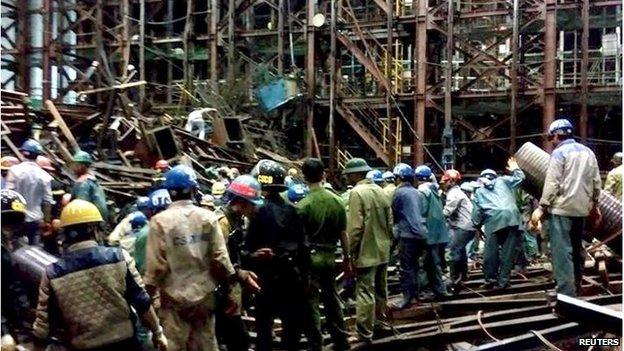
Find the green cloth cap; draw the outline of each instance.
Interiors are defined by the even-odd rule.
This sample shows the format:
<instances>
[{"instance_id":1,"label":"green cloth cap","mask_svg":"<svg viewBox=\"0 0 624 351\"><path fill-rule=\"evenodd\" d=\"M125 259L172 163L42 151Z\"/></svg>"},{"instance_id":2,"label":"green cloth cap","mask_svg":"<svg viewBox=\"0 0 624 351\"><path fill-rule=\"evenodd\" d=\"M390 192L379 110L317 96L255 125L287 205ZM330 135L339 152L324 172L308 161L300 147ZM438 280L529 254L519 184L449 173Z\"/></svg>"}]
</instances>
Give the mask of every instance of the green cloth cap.
<instances>
[{"instance_id":1,"label":"green cloth cap","mask_svg":"<svg viewBox=\"0 0 624 351\"><path fill-rule=\"evenodd\" d=\"M344 169L342 173L343 175L347 174L356 173L365 173L372 170L372 169L363 158L351 158L346 164Z\"/></svg>"}]
</instances>

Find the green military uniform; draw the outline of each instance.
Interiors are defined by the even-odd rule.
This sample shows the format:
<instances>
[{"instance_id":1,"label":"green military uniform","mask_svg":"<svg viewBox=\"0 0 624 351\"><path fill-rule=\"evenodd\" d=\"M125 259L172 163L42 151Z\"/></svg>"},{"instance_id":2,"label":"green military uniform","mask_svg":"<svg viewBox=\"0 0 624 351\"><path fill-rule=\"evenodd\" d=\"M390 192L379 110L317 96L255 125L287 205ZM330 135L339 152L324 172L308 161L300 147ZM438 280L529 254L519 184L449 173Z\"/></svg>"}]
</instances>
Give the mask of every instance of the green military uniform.
<instances>
[{"instance_id":1,"label":"green military uniform","mask_svg":"<svg viewBox=\"0 0 624 351\"><path fill-rule=\"evenodd\" d=\"M622 199L622 176L624 172L624 165L619 165L619 166L610 171L607 176L604 187L604 190L620 200Z\"/></svg>"},{"instance_id":2,"label":"green military uniform","mask_svg":"<svg viewBox=\"0 0 624 351\"><path fill-rule=\"evenodd\" d=\"M98 183L93 175L88 174L79 178L72 187L71 194L72 199L79 199L91 202L97 207L105 223L108 219L108 208L106 202L106 197L104 191Z\"/></svg>"},{"instance_id":3,"label":"green military uniform","mask_svg":"<svg viewBox=\"0 0 624 351\"><path fill-rule=\"evenodd\" d=\"M346 211L342 199L330 191L319 185L315 185L310 188L310 193L297 204L298 209L307 235L311 250L311 277L314 320L320 328L320 322L319 299L323 302L326 318L327 326L336 349L348 349L348 335L345 327L342 302L336 290L335 281L338 270L335 261L336 246L341 234L346 228Z\"/></svg>"},{"instance_id":4,"label":"green military uniform","mask_svg":"<svg viewBox=\"0 0 624 351\"><path fill-rule=\"evenodd\" d=\"M380 187L366 179L358 182L356 186L352 189L349 198L349 210L347 224L347 231L350 241L351 256L357 269L356 300L356 317L357 329L360 339L369 340L373 337L373 328L377 319L384 319L387 297L387 264L389 260L392 237L392 212L387 196Z\"/></svg>"},{"instance_id":5,"label":"green military uniform","mask_svg":"<svg viewBox=\"0 0 624 351\"><path fill-rule=\"evenodd\" d=\"M394 193L396 189L396 185L393 183L388 183L383 189L386 194L387 195L390 202L392 202L392 200Z\"/></svg>"}]
</instances>

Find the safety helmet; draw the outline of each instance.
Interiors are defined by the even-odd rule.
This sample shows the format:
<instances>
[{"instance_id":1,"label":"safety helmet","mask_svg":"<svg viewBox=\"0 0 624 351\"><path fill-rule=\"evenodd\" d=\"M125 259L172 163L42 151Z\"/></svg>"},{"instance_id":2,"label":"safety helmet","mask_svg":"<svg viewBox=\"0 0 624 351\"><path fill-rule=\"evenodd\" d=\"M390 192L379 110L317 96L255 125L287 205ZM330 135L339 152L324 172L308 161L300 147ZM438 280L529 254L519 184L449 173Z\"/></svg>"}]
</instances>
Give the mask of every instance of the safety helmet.
<instances>
[{"instance_id":1,"label":"safety helmet","mask_svg":"<svg viewBox=\"0 0 624 351\"><path fill-rule=\"evenodd\" d=\"M621 164L623 157L623 153L621 152L617 152L613 155L612 160L614 162L620 162Z\"/></svg>"},{"instance_id":2,"label":"safety helmet","mask_svg":"<svg viewBox=\"0 0 624 351\"><path fill-rule=\"evenodd\" d=\"M205 206L214 207L215 205L215 197L209 194L205 194L201 197L200 204L201 206Z\"/></svg>"},{"instance_id":3,"label":"safety helmet","mask_svg":"<svg viewBox=\"0 0 624 351\"><path fill-rule=\"evenodd\" d=\"M352 158L347 162L343 171L342 172L343 175L347 174L356 173L363 173L371 171L372 169L363 158Z\"/></svg>"},{"instance_id":4,"label":"safety helmet","mask_svg":"<svg viewBox=\"0 0 624 351\"><path fill-rule=\"evenodd\" d=\"M486 178L490 180L491 180L495 179L498 175L497 174L494 170L490 169L484 169L480 174L480 178Z\"/></svg>"},{"instance_id":5,"label":"safety helmet","mask_svg":"<svg viewBox=\"0 0 624 351\"><path fill-rule=\"evenodd\" d=\"M36 162L39 166L39 167L47 171L55 171L55 169L51 160L44 156L40 155L36 157Z\"/></svg>"},{"instance_id":6,"label":"safety helmet","mask_svg":"<svg viewBox=\"0 0 624 351\"><path fill-rule=\"evenodd\" d=\"M379 170L370 170L366 175L366 179L368 179L378 184L383 182L384 181L383 177L383 173Z\"/></svg>"},{"instance_id":7,"label":"safety helmet","mask_svg":"<svg viewBox=\"0 0 624 351\"><path fill-rule=\"evenodd\" d=\"M262 187L258 180L250 175L241 175L232 181L228 187L226 191L226 197L228 198L228 202L232 200L232 198L237 197L243 198L251 202L256 205L262 205L263 201L261 195L261 191Z\"/></svg>"},{"instance_id":8,"label":"safety helmet","mask_svg":"<svg viewBox=\"0 0 624 351\"><path fill-rule=\"evenodd\" d=\"M82 224L102 222L103 219L97 207L93 203L80 199L76 199L69 202L63 209L60 216L61 228L78 224Z\"/></svg>"},{"instance_id":9,"label":"safety helmet","mask_svg":"<svg viewBox=\"0 0 624 351\"><path fill-rule=\"evenodd\" d=\"M222 196L225 192L227 188L225 184L223 182L217 181L218 182L214 182L211 188L211 194L216 198L218 198Z\"/></svg>"},{"instance_id":10,"label":"safety helmet","mask_svg":"<svg viewBox=\"0 0 624 351\"><path fill-rule=\"evenodd\" d=\"M42 153L43 149L41 145L37 140L33 139L27 139L22 145L19 150L23 152L26 152L32 155L38 155Z\"/></svg>"},{"instance_id":11,"label":"safety helmet","mask_svg":"<svg viewBox=\"0 0 624 351\"><path fill-rule=\"evenodd\" d=\"M573 127L569 120L565 119L557 119L550 124L548 132L549 135L553 135L557 134L564 135L571 135L573 131Z\"/></svg>"},{"instance_id":12,"label":"safety helmet","mask_svg":"<svg viewBox=\"0 0 624 351\"><path fill-rule=\"evenodd\" d=\"M132 228L133 229L141 228L142 227L148 223L148 219L146 215L140 211L136 211L131 214L130 221L129 221Z\"/></svg>"},{"instance_id":13,"label":"safety helmet","mask_svg":"<svg viewBox=\"0 0 624 351\"><path fill-rule=\"evenodd\" d=\"M446 182L451 180L457 182L462 178L460 172L456 170L452 169L451 169L444 171L443 175L441 179L441 182Z\"/></svg>"},{"instance_id":14,"label":"safety helmet","mask_svg":"<svg viewBox=\"0 0 624 351\"><path fill-rule=\"evenodd\" d=\"M150 208L150 201L149 197L139 197L136 202L136 206L138 211L142 211Z\"/></svg>"},{"instance_id":15,"label":"safety helmet","mask_svg":"<svg viewBox=\"0 0 624 351\"><path fill-rule=\"evenodd\" d=\"M288 175L292 177L296 177L298 174L298 170L294 168L290 168L289 170L288 168Z\"/></svg>"},{"instance_id":16,"label":"safety helmet","mask_svg":"<svg viewBox=\"0 0 624 351\"><path fill-rule=\"evenodd\" d=\"M293 186L289 187L287 194L289 201L296 203L300 201L304 198L309 194L309 189L306 185L302 184L294 184Z\"/></svg>"},{"instance_id":17,"label":"safety helmet","mask_svg":"<svg viewBox=\"0 0 624 351\"><path fill-rule=\"evenodd\" d=\"M170 166L168 161L166 160L162 159L157 161L154 167L154 169L159 170L164 172L165 171L169 170Z\"/></svg>"},{"instance_id":18,"label":"safety helmet","mask_svg":"<svg viewBox=\"0 0 624 351\"><path fill-rule=\"evenodd\" d=\"M22 195L17 192L13 190L7 189L3 189L0 191L1 203L1 216L2 222L9 224L15 224L20 223L24 221L27 209L26 201Z\"/></svg>"},{"instance_id":19,"label":"safety helmet","mask_svg":"<svg viewBox=\"0 0 624 351\"><path fill-rule=\"evenodd\" d=\"M90 154L84 151L80 150L74 154L72 158L73 162L82 164L89 165L93 163L93 159Z\"/></svg>"},{"instance_id":20,"label":"safety helmet","mask_svg":"<svg viewBox=\"0 0 624 351\"><path fill-rule=\"evenodd\" d=\"M149 196L150 207L154 212L158 212L165 209L170 205L172 201L169 192L165 189L157 189L152 192Z\"/></svg>"},{"instance_id":21,"label":"safety helmet","mask_svg":"<svg viewBox=\"0 0 624 351\"><path fill-rule=\"evenodd\" d=\"M184 165L177 165L169 170L164 174L165 180L163 185L165 189L174 190L184 190L193 189L198 186L197 177L194 170L188 166Z\"/></svg>"},{"instance_id":22,"label":"safety helmet","mask_svg":"<svg viewBox=\"0 0 624 351\"><path fill-rule=\"evenodd\" d=\"M387 171L383 173L383 177L384 181L389 182L394 182L395 178L395 174L394 176L393 172Z\"/></svg>"},{"instance_id":23,"label":"safety helmet","mask_svg":"<svg viewBox=\"0 0 624 351\"><path fill-rule=\"evenodd\" d=\"M414 172L417 180L426 181L430 180L432 175L432 171L428 166L424 165L417 166Z\"/></svg>"},{"instance_id":24,"label":"safety helmet","mask_svg":"<svg viewBox=\"0 0 624 351\"><path fill-rule=\"evenodd\" d=\"M0 159L0 170L7 170L12 166L20 163L19 159L15 157L11 156L5 156Z\"/></svg>"},{"instance_id":25,"label":"safety helmet","mask_svg":"<svg viewBox=\"0 0 624 351\"><path fill-rule=\"evenodd\" d=\"M409 181L413 180L414 176L414 172L413 168L409 165L404 163L399 163L394 167L393 171L394 175L398 177L403 180L407 180Z\"/></svg>"},{"instance_id":26,"label":"safety helmet","mask_svg":"<svg viewBox=\"0 0 624 351\"><path fill-rule=\"evenodd\" d=\"M257 168L257 174L256 178L261 185L263 190L275 189L276 190L287 190L285 183L286 172L283 166L276 162L271 160L265 160L258 163Z\"/></svg>"}]
</instances>

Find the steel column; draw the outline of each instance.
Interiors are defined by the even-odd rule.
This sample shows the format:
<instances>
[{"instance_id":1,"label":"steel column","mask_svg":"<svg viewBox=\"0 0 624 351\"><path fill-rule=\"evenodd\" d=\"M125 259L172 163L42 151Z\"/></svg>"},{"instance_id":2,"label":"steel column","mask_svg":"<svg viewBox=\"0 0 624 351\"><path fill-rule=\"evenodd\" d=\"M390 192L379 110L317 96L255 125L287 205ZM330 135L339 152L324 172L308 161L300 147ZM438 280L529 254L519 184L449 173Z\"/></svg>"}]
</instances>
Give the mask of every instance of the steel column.
<instances>
[{"instance_id":1,"label":"steel column","mask_svg":"<svg viewBox=\"0 0 624 351\"><path fill-rule=\"evenodd\" d=\"M412 156L414 164L424 164L424 154L423 143L425 140L425 126L426 100L426 80L427 68L426 64L427 38L428 7L427 0L417 0L416 25L416 32L414 45L415 49L414 55L415 57L416 74L415 76L416 82L415 106L413 118L413 129L417 132L413 139Z\"/></svg>"},{"instance_id":2,"label":"steel column","mask_svg":"<svg viewBox=\"0 0 624 351\"><path fill-rule=\"evenodd\" d=\"M518 97L519 83L518 79L519 41L519 0L513 0L513 12L512 17L513 21L512 30L511 46L512 54L512 60L510 69L511 87L510 125L510 143L509 150L511 154L516 150L516 129L518 106L517 108L518 102L517 101Z\"/></svg>"},{"instance_id":3,"label":"steel column","mask_svg":"<svg viewBox=\"0 0 624 351\"><path fill-rule=\"evenodd\" d=\"M311 22L316 10L314 0L307 0L307 12L306 27L305 27L307 42L306 65L307 106L306 126L305 139L305 152L307 156L313 156L313 149L314 127L313 129L314 113L315 84L315 64L314 60L315 56L315 28Z\"/></svg>"},{"instance_id":4,"label":"steel column","mask_svg":"<svg viewBox=\"0 0 624 351\"><path fill-rule=\"evenodd\" d=\"M336 153L336 142L334 133L335 115L335 99L336 87L338 76L336 73L336 8L336 0L331 0L330 3L330 56L329 60L330 66L330 85L328 135L329 141L329 168L332 175L336 165L335 157Z\"/></svg>"},{"instance_id":5,"label":"steel column","mask_svg":"<svg viewBox=\"0 0 624 351\"><path fill-rule=\"evenodd\" d=\"M579 130L581 139L584 144L587 141L588 131L588 79L589 51L588 45L589 37L589 0L582 0L581 20L583 25L581 39L581 80L580 117Z\"/></svg>"},{"instance_id":6,"label":"steel column","mask_svg":"<svg viewBox=\"0 0 624 351\"><path fill-rule=\"evenodd\" d=\"M557 48L556 44L557 40L556 17L556 0L545 0L545 4L544 53L543 96L544 94L543 113L543 130L547 131L550 124L554 121L556 112L556 94L555 90L556 86L556 52ZM543 137L543 148L547 151L552 150L552 144Z\"/></svg>"}]
</instances>

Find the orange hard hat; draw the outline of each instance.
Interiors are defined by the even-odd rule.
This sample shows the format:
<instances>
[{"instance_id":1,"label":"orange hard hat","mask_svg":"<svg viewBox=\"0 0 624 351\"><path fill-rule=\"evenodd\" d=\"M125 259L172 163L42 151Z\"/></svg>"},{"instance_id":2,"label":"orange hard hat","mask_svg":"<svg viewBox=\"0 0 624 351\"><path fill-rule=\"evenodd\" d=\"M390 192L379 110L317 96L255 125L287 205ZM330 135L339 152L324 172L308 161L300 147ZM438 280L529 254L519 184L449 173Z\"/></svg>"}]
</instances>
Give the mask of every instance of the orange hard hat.
<instances>
[{"instance_id":1,"label":"orange hard hat","mask_svg":"<svg viewBox=\"0 0 624 351\"><path fill-rule=\"evenodd\" d=\"M48 171L55 171L55 169L51 160L44 156L40 155L36 158L36 162L39 166L41 168Z\"/></svg>"},{"instance_id":2,"label":"orange hard hat","mask_svg":"<svg viewBox=\"0 0 624 351\"><path fill-rule=\"evenodd\" d=\"M5 156L0 159L0 169L5 170L7 170L12 166L20 163L19 159L15 157L11 156Z\"/></svg>"},{"instance_id":3,"label":"orange hard hat","mask_svg":"<svg viewBox=\"0 0 624 351\"><path fill-rule=\"evenodd\" d=\"M155 165L154 168L160 170L168 170L170 166L168 161L161 159L162 160L158 160Z\"/></svg>"},{"instance_id":4,"label":"orange hard hat","mask_svg":"<svg viewBox=\"0 0 624 351\"><path fill-rule=\"evenodd\" d=\"M456 182L462 179L461 175L459 171L452 169L450 169L445 171L441 179L442 182L446 182L450 180L452 180Z\"/></svg>"}]
</instances>

